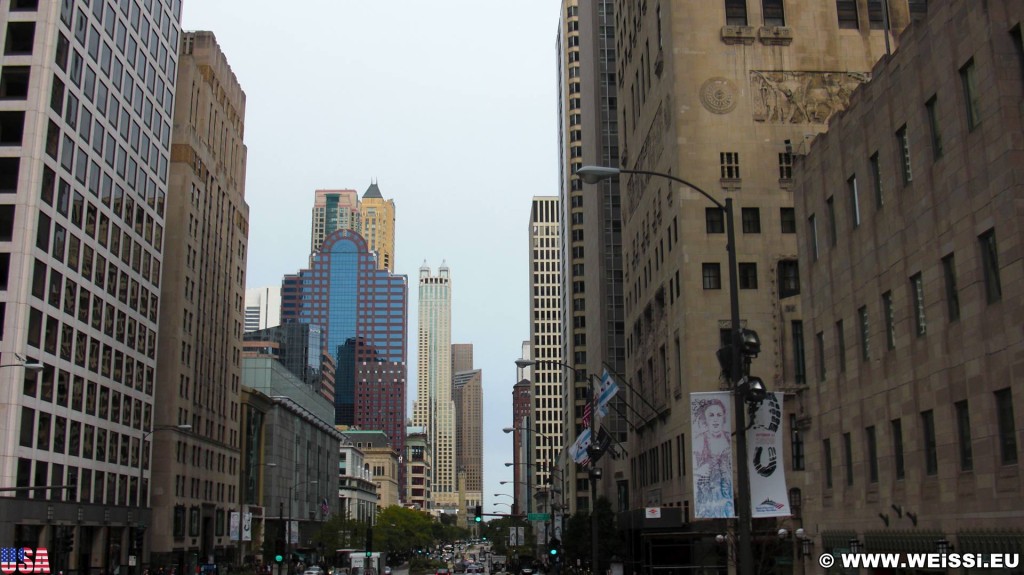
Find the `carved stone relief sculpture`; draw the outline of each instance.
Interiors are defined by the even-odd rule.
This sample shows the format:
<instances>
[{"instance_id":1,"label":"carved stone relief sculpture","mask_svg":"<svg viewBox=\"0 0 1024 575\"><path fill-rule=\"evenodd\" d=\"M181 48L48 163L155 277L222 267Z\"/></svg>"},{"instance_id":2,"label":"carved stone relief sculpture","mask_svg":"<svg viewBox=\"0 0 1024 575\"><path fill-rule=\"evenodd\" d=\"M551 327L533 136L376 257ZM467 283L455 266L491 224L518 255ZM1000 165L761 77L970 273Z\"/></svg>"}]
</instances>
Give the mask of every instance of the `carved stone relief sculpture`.
<instances>
[{"instance_id":1,"label":"carved stone relief sculpture","mask_svg":"<svg viewBox=\"0 0 1024 575\"><path fill-rule=\"evenodd\" d=\"M754 121L777 124L804 123L826 124L833 114L842 110L848 105L850 96L855 88L870 79L869 73L826 72L752 71L750 76L753 117Z\"/></svg>"}]
</instances>

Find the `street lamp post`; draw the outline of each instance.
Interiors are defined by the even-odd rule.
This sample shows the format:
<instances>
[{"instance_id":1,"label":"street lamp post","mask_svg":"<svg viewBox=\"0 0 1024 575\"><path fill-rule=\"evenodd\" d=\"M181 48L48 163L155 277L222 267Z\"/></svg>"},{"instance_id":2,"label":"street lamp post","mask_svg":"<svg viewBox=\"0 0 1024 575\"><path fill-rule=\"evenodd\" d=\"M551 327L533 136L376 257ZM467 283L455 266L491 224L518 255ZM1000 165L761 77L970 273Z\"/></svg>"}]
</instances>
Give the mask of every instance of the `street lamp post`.
<instances>
[{"instance_id":1,"label":"street lamp post","mask_svg":"<svg viewBox=\"0 0 1024 575\"><path fill-rule=\"evenodd\" d=\"M653 171L623 169L597 166L583 166L575 172L585 183L592 184L624 174L646 175L665 178L682 184L701 194L725 214L727 230L727 241L731 327L731 351L730 382L734 395L734 406L736 425L736 440L738 455L738 491L737 495L738 517L738 535L739 575L753 575L753 557L751 543L751 521L752 517L745 431L745 403L743 394L738 392L742 377L741 368L742 343L740 323L738 286L738 272L732 198L726 197L724 205L699 187L687 181L672 175Z\"/></svg>"},{"instance_id":2,"label":"street lamp post","mask_svg":"<svg viewBox=\"0 0 1024 575\"><path fill-rule=\"evenodd\" d=\"M289 558L292 553L292 543L297 543L299 527L298 522L296 522L296 541L292 542L290 524L293 520L293 496L294 490L298 487L302 487L306 485L314 485L319 483L319 480L315 479L291 485L289 488L288 497L288 521L289 525L286 526L286 531L287 547Z\"/></svg>"},{"instance_id":3,"label":"street lamp post","mask_svg":"<svg viewBox=\"0 0 1024 575\"><path fill-rule=\"evenodd\" d=\"M147 432L143 433L140 444L138 479L138 493L136 502L139 510L139 515L141 520L141 510L146 507L146 502L143 497L148 494L148 490L143 489L145 462L145 443L148 438L155 433L161 431L190 431L193 425L187 424L180 424L178 425L163 425L155 426ZM131 542L131 546L137 557L136 561L136 565L132 572L135 573L142 562L142 554L144 547L144 540L145 526L134 527L137 530Z\"/></svg>"}]
</instances>

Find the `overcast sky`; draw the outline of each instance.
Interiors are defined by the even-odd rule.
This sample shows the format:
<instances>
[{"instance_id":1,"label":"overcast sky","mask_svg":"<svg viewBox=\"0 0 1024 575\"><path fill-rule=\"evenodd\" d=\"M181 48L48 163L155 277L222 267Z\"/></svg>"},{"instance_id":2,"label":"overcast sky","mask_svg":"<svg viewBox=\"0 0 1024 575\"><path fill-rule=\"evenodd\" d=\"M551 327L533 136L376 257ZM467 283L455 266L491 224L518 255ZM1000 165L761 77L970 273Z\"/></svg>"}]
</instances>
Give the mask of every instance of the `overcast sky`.
<instances>
[{"instance_id":1,"label":"overcast sky","mask_svg":"<svg viewBox=\"0 0 1024 575\"><path fill-rule=\"evenodd\" d=\"M474 359L484 378L485 511L508 512L507 505L496 506L495 492L511 493L511 485L500 486L498 481L511 479L511 442L500 429L511 424L511 393L521 342L529 337L528 217L532 195L557 195L557 161L555 43L560 4L553 0L480 1L476 0L275 0L184 0L183 30L212 30L246 95L245 140L249 153L245 195L250 208L248 287L279 285L283 274L295 272L308 261L311 208L315 189L355 188L360 194L376 179L384 197L396 201L396 272L410 277L408 398L416 397L417 277L424 259L434 272L445 259L453 279L453 343L474 343Z\"/></svg>"}]
</instances>

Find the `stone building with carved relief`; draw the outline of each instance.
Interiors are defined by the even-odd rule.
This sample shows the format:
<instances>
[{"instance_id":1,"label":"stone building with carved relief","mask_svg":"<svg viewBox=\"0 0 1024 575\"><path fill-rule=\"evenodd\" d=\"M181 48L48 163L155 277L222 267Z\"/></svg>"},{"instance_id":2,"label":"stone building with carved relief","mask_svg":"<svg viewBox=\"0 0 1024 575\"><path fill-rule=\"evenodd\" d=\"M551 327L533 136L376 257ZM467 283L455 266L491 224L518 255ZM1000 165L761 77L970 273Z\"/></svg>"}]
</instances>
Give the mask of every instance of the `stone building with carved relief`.
<instances>
[{"instance_id":1,"label":"stone building with carved relief","mask_svg":"<svg viewBox=\"0 0 1024 575\"><path fill-rule=\"evenodd\" d=\"M846 111L832 119L828 133L815 139L796 166L794 184L806 332L809 341L807 411L811 414L805 446L809 474L790 478L804 493L803 517L814 555L857 547L872 553L910 552L1019 553L1024 546L1024 488L1020 470L1024 433L1024 268L1021 257L1024 148L1021 95L1024 90L1023 3L1015 0L970 1L931 1L926 18L903 33L894 54L874 67L871 82L855 92Z\"/></svg>"},{"instance_id":2,"label":"stone building with carved relief","mask_svg":"<svg viewBox=\"0 0 1024 575\"><path fill-rule=\"evenodd\" d=\"M848 102L852 93L870 78L874 64L898 44L899 32L926 12L925 1L889 0L887 16L880 0L713 0L689 2L615 1L617 82L618 168L671 174L697 186L718 201L734 200L741 327L757 331L763 347L750 372L764 380L769 390L785 392L785 412L776 432L786 434L786 448L776 463L785 468L791 486L801 485L811 461L792 451L791 442L806 432L809 345L813 342L802 310L792 161ZM621 199L625 348L624 399L638 412L631 415L625 457L603 459L599 491L610 499L626 536L629 559L658 567L719 569L732 562L731 536L720 538L734 527L725 520L694 518L689 400L692 392L728 390L715 352L728 342L731 325L725 213L695 191L662 177L623 174L619 179ZM795 539L778 540L780 526L791 532L800 526L801 490L789 492L796 517L754 521L755 556L768 568L786 572L795 561ZM644 508L660 507L660 519L645 519Z\"/></svg>"}]
</instances>

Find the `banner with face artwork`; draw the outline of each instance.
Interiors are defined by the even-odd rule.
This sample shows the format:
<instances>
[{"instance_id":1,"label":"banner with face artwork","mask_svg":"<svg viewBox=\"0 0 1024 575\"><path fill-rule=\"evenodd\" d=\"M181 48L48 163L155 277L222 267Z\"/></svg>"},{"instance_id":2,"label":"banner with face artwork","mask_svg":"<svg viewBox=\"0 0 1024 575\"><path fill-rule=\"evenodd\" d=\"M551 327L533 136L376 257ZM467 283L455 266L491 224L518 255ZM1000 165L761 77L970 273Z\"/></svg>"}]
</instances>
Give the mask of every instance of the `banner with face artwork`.
<instances>
[{"instance_id":1,"label":"banner with face artwork","mask_svg":"<svg viewBox=\"0 0 1024 575\"><path fill-rule=\"evenodd\" d=\"M782 402L784 397L782 393L768 393L755 412L746 433L748 466L750 482L752 517L757 518L791 516L784 471L783 456Z\"/></svg>"},{"instance_id":2,"label":"banner with face artwork","mask_svg":"<svg viewBox=\"0 0 1024 575\"><path fill-rule=\"evenodd\" d=\"M728 392L703 392L690 394L693 485L695 507L694 518L731 518L736 516L734 499L733 472L731 397Z\"/></svg>"}]
</instances>

